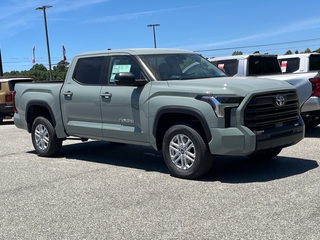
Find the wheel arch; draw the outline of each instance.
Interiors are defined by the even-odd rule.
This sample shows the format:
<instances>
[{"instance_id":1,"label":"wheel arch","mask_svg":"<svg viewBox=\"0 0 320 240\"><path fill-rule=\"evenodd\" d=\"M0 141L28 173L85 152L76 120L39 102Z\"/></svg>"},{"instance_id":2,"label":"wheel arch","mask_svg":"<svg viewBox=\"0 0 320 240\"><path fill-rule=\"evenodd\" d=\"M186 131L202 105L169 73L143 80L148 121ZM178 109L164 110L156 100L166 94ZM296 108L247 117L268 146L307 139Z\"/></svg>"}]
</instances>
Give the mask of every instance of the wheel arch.
<instances>
[{"instance_id":1,"label":"wheel arch","mask_svg":"<svg viewBox=\"0 0 320 240\"><path fill-rule=\"evenodd\" d=\"M210 130L204 115L200 111L196 109L187 107L176 106L166 107L161 108L157 111L155 115L155 119L152 131L152 135L156 140L156 146L158 150L162 150L162 142L166 131L172 126L177 123L182 122L192 122L196 123L199 128L200 134L202 134L206 141L209 142L212 138Z\"/></svg>"},{"instance_id":2,"label":"wheel arch","mask_svg":"<svg viewBox=\"0 0 320 240\"><path fill-rule=\"evenodd\" d=\"M51 108L47 102L41 101L32 101L28 103L26 107L26 112L25 117L26 115L26 120L28 128L28 131L30 134L31 130L33 121L39 116L48 116L51 118L49 119L48 119L52 124L54 128L56 125L56 123L54 115Z\"/></svg>"}]
</instances>

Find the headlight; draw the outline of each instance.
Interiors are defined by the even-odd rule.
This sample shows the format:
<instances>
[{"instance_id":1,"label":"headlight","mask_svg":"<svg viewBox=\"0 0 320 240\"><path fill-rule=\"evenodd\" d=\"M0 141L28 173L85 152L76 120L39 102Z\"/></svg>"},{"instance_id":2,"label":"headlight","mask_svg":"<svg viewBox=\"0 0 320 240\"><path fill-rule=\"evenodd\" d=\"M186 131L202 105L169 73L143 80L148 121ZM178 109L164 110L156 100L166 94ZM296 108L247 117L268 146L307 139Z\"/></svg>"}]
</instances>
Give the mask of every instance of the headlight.
<instances>
[{"instance_id":1,"label":"headlight","mask_svg":"<svg viewBox=\"0 0 320 240\"><path fill-rule=\"evenodd\" d=\"M225 115L225 109L228 108L233 108L238 107L244 98L245 97L231 96L222 96L204 95L199 95L201 96L197 96L196 99L204 101L210 104L212 107L217 117L224 117Z\"/></svg>"}]
</instances>

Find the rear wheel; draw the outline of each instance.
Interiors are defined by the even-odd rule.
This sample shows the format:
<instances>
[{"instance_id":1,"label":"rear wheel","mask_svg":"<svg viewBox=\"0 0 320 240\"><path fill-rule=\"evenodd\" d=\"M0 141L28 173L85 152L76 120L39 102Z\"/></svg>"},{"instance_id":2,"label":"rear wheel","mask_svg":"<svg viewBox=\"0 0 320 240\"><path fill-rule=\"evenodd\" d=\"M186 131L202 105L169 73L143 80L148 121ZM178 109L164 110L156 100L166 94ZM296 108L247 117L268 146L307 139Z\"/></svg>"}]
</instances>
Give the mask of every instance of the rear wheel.
<instances>
[{"instance_id":1,"label":"rear wheel","mask_svg":"<svg viewBox=\"0 0 320 240\"><path fill-rule=\"evenodd\" d=\"M190 124L186 123L187 124L178 124L171 127L166 133L163 140L163 144L162 149L165 162L172 175L177 177L189 179L195 179L202 176L210 170L212 166L213 160L206 143L203 138L196 129L196 127Z\"/></svg>"},{"instance_id":2,"label":"rear wheel","mask_svg":"<svg viewBox=\"0 0 320 240\"><path fill-rule=\"evenodd\" d=\"M281 152L282 148L275 148L277 149L268 150L261 152L257 153L253 153L247 156L251 159L256 160L267 160L271 159L275 157Z\"/></svg>"},{"instance_id":3,"label":"rear wheel","mask_svg":"<svg viewBox=\"0 0 320 240\"><path fill-rule=\"evenodd\" d=\"M57 138L55 131L50 121L45 117L41 116L36 118L33 123L31 131L32 142L35 149L38 155L41 156L46 157L53 156L59 152L61 148L62 144L62 139Z\"/></svg>"}]
</instances>

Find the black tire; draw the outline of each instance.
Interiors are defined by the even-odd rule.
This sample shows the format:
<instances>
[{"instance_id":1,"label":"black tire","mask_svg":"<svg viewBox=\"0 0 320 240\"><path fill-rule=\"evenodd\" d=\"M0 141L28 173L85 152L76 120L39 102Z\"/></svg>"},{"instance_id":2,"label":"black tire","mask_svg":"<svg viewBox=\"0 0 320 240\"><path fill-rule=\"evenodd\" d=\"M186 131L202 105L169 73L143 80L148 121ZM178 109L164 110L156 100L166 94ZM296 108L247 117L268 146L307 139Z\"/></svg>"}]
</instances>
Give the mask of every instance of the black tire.
<instances>
[{"instance_id":1,"label":"black tire","mask_svg":"<svg viewBox=\"0 0 320 240\"><path fill-rule=\"evenodd\" d=\"M57 138L55 131L51 123L46 117L40 116L35 119L32 126L31 133L32 142L35 149L38 155L44 157L48 157L56 155L60 150L62 145L62 139Z\"/></svg>"},{"instance_id":2,"label":"black tire","mask_svg":"<svg viewBox=\"0 0 320 240\"><path fill-rule=\"evenodd\" d=\"M213 159L208 147L203 138L196 129L196 127L187 123L183 124L178 124L171 127L165 134L162 147L163 155L166 164L172 175L180 178L191 179L195 179L200 177L207 173L211 168L213 163Z\"/></svg>"},{"instance_id":3,"label":"black tire","mask_svg":"<svg viewBox=\"0 0 320 240\"><path fill-rule=\"evenodd\" d=\"M320 119L316 119L318 120L311 121L307 121L305 122L305 126L307 129L311 129L317 127L320 123Z\"/></svg>"},{"instance_id":4,"label":"black tire","mask_svg":"<svg viewBox=\"0 0 320 240\"><path fill-rule=\"evenodd\" d=\"M262 161L269 160L275 157L281 152L282 148L274 148L276 149L268 150L256 153L251 153L253 154L248 155L249 158L253 160L257 160Z\"/></svg>"}]
</instances>

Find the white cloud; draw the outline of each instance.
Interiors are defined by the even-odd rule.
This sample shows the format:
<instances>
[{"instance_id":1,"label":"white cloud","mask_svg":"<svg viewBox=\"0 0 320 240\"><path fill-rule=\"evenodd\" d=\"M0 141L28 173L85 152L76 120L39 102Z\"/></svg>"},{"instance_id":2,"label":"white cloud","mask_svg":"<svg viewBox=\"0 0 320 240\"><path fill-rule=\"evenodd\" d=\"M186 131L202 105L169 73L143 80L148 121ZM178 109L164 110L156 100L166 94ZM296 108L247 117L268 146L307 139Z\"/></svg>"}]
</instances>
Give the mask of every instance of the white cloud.
<instances>
[{"instance_id":1,"label":"white cloud","mask_svg":"<svg viewBox=\"0 0 320 240\"><path fill-rule=\"evenodd\" d=\"M140 12L124 14L119 15L107 16L104 17L87 20L86 22L91 22L89 23L96 22L108 22L124 20L138 19L138 18L146 16L150 16L157 13L160 13L172 11L186 9L194 8L200 6L192 6L188 7L174 8L167 9L157 10Z\"/></svg>"},{"instance_id":2,"label":"white cloud","mask_svg":"<svg viewBox=\"0 0 320 240\"><path fill-rule=\"evenodd\" d=\"M58 12L63 12L70 11L75 9L82 8L87 6L112 1L110 0L76 0L78 1L73 0L67 1L63 1L59 0L58 2L61 2L58 4L54 4L56 5L55 8Z\"/></svg>"},{"instance_id":3,"label":"white cloud","mask_svg":"<svg viewBox=\"0 0 320 240\"><path fill-rule=\"evenodd\" d=\"M99 3L111 1L112 0L81 0L73 1L57 0L49 1L49 4L47 0L23 0L25 1L17 0L1 0L0 5L1 12L0 17L0 32L7 34L0 35L1 38L4 38L12 36L19 32L32 27L32 21L35 19L40 17L39 14L36 14L36 8L42 6L46 5L51 5L54 7L50 11L51 17L55 13L70 11L88 6L89 5L99 4Z\"/></svg>"},{"instance_id":4,"label":"white cloud","mask_svg":"<svg viewBox=\"0 0 320 240\"><path fill-rule=\"evenodd\" d=\"M311 29L320 29L320 18L314 18L310 19L306 19L290 23L292 24L278 26L278 28L274 29L268 31L268 30L243 37L228 40L220 41L219 42L215 41L210 43L200 43L181 46L179 47L190 49L201 50L213 48L217 48L225 46L230 46L236 44L241 45L245 45L248 40L257 40L264 39L270 37L278 36L286 34L291 33L299 32ZM309 39L311 36L305 36L304 39Z\"/></svg>"}]
</instances>

